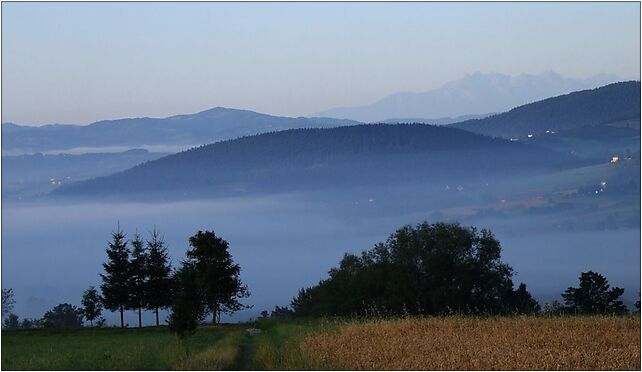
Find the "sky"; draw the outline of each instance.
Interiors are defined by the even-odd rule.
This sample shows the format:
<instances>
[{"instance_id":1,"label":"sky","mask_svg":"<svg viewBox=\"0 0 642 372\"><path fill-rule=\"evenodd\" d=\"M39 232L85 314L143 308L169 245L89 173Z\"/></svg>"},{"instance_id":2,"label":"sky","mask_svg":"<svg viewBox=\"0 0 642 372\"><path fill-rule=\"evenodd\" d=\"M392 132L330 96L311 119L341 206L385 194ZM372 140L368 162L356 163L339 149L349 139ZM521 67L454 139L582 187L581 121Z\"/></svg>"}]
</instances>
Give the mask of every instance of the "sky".
<instances>
[{"instance_id":1,"label":"sky","mask_svg":"<svg viewBox=\"0 0 642 372\"><path fill-rule=\"evenodd\" d=\"M605 72L627 79L640 77L640 3L155 3L2 3L2 122L36 125L55 123L87 124L97 120L147 116L159 117L196 112L218 106L246 109L275 115L302 116L334 107L368 104L395 92L430 90L474 72L496 72L513 75L553 70L567 77L584 78Z\"/></svg>"}]
</instances>

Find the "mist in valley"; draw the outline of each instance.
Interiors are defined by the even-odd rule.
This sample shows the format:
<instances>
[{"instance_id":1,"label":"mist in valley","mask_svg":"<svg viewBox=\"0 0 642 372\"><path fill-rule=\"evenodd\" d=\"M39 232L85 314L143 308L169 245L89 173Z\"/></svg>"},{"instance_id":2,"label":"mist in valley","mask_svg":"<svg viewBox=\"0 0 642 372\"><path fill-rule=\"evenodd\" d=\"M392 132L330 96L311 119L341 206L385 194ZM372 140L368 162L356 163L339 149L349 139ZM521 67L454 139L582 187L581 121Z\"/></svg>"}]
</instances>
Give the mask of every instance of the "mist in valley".
<instances>
[{"instance_id":1,"label":"mist in valley","mask_svg":"<svg viewBox=\"0 0 642 372\"><path fill-rule=\"evenodd\" d=\"M457 190L458 185L425 184L393 187L340 189L264 196L253 196L159 203L103 203L87 201L48 201L25 203L5 201L2 206L3 286L13 288L16 294L15 312L22 318L40 318L45 311L63 301L78 305L83 291L92 284L98 288L108 240L118 225L131 237L137 229L145 238L151 229L158 228L167 242L173 266L178 266L188 247L187 239L199 230L212 230L229 242L232 255L242 268L242 277L252 295L243 302L254 307L225 317L222 321L233 322L256 318L260 311L287 305L300 288L315 284L327 275L329 269L337 265L345 252L357 253L383 241L399 227L424 221L458 221L465 225L491 229L503 245L502 259L515 269L514 283L524 282L541 303L562 299L558 296L566 288L575 284L581 271L593 270L606 275L612 285L626 288L624 298L630 309L640 290L640 229L618 225L610 230L596 229L588 217L576 217L566 211L561 213L509 215L467 214L466 209L444 208L461 204L471 205L494 197L489 192ZM125 318L132 326L135 322L135 314L131 310ZM572 229L563 223L571 218L578 224ZM107 314L108 323L115 324L116 314ZM143 319L152 325L153 313L148 313Z\"/></svg>"},{"instance_id":2,"label":"mist in valley","mask_svg":"<svg viewBox=\"0 0 642 372\"><path fill-rule=\"evenodd\" d=\"M490 229L503 245L502 260L513 267L515 287L522 281L542 304L558 299L565 289L576 284L580 273L591 270L607 276L611 285L626 288L623 299L631 309L640 295L640 134L639 82L623 82L528 104L490 117L442 126L415 124L363 124L337 119L277 117L244 110L217 108L173 119L124 119L118 126L96 123L85 127L30 129L10 124L7 130L25 143L38 147L36 155L3 156L2 229L3 287L15 290L15 313L22 318L40 318L45 311L62 302L78 305L84 289L100 285L110 233L120 226L131 238L137 231L144 236L157 227L166 240L174 267L179 267L188 247L188 238L200 230L210 230L229 242L231 252L252 295L242 302L253 307L221 320L234 322L256 318L261 311L288 305L300 288L312 286L325 278L346 252L359 253L384 240L403 225L424 222L458 222L465 226ZM171 155L139 149L111 153L42 155L52 147L48 131L55 130L57 143L72 149L119 144L137 146L149 136L176 146L196 138L215 142L219 126L247 136L207 144ZM122 128L129 130L128 141L120 142ZM130 310L127 321L134 325L136 316ZM152 313L148 313L145 322L152 325ZM114 325L114 314L107 319Z\"/></svg>"}]
</instances>

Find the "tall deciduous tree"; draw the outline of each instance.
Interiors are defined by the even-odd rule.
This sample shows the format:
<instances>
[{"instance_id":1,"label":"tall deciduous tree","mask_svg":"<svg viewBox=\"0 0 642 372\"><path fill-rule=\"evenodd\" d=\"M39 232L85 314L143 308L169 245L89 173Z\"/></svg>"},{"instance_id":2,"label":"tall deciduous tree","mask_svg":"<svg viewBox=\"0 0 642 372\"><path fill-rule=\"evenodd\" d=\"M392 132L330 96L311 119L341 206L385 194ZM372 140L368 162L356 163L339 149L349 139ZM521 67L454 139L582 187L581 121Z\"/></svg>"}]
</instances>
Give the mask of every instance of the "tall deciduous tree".
<instances>
[{"instance_id":1,"label":"tall deciduous tree","mask_svg":"<svg viewBox=\"0 0 642 372\"><path fill-rule=\"evenodd\" d=\"M108 261L103 264L105 274L101 274L102 282L101 289L103 296L103 304L105 308L111 311L119 310L120 314L121 327L124 327L124 311L130 302L130 271L129 250L124 232L118 227L116 231L112 233L112 240L106 250L108 257Z\"/></svg>"},{"instance_id":2,"label":"tall deciduous tree","mask_svg":"<svg viewBox=\"0 0 642 372\"><path fill-rule=\"evenodd\" d=\"M147 283L145 289L145 307L150 310L154 310L156 317L156 326L159 326L159 309L168 307L172 305L171 286L171 268L166 246L164 241L155 227L151 234L150 240L147 241L147 254L148 258L146 264Z\"/></svg>"},{"instance_id":3,"label":"tall deciduous tree","mask_svg":"<svg viewBox=\"0 0 642 372\"><path fill-rule=\"evenodd\" d=\"M129 265L130 293L130 307L137 310L138 314L138 323L140 329L142 326L142 310L145 300L145 288L147 284L147 264L148 256L145 247L145 245L139 234L136 232L133 239L131 241L132 248L131 255L131 260Z\"/></svg>"},{"instance_id":4,"label":"tall deciduous tree","mask_svg":"<svg viewBox=\"0 0 642 372\"><path fill-rule=\"evenodd\" d=\"M83 293L81 302L82 306L81 311L83 315L86 319L90 321L90 326L94 327L93 326L93 320L98 318L101 315L103 307L100 296L97 291L95 287L91 286Z\"/></svg>"},{"instance_id":5,"label":"tall deciduous tree","mask_svg":"<svg viewBox=\"0 0 642 372\"><path fill-rule=\"evenodd\" d=\"M234 262L230 253L228 242L209 231L199 231L189 239L191 248L186 254L189 263L193 264L197 273L199 285L202 291L207 308L212 315L212 322L220 322L221 312L230 314L245 307L238 300L249 296L247 286L243 284L240 278L240 266Z\"/></svg>"},{"instance_id":6,"label":"tall deciduous tree","mask_svg":"<svg viewBox=\"0 0 642 372\"><path fill-rule=\"evenodd\" d=\"M598 273L591 271L581 273L579 280L579 288L570 287L562 294L568 311L580 314L602 314L623 313L627 312L627 308L619 298L624 293L624 289L616 287L611 288L606 278Z\"/></svg>"}]
</instances>

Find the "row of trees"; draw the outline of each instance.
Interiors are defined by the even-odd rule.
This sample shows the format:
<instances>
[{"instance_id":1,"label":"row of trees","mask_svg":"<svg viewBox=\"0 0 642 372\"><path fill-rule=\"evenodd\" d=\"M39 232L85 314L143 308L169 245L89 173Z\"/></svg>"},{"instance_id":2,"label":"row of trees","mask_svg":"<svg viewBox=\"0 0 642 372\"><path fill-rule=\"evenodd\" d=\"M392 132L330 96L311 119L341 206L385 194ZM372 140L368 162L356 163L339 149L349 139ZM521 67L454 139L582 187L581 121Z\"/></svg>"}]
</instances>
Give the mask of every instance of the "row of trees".
<instances>
[{"instance_id":1,"label":"row of trees","mask_svg":"<svg viewBox=\"0 0 642 372\"><path fill-rule=\"evenodd\" d=\"M562 295L565 304L546 305L543 310L529 293L524 282L514 288L512 268L501 261L501 245L490 231L444 223L429 224L425 222L414 227L406 225L391 235L387 241L360 255L346 254L338 267L330 270L329 277L313 287L302 289L292 302L292 310L277 306L272 313L262 312L261 317L393 315L462 313L467 314L517 314L550 313L588 314L620 314L628 311L621 299L624 289L610 286L605 277L592 271L581 273L579 287L569 287ZM46 313L41 320L23 320L24 327L80 327L83 318L103 324L102 310L120 311L122 328L124 325L123 311L127 309L137 310L140 327L142 308L155 311L158 326L158 310L167 307L171 310L168 322L171 330L180 335L190 334L210 313L214 323L220 322L221 313L232 313L246 307L239 300L250 295L240 278L240 266L233 261L228 242L211 231L199 231L189 239L189 248L179 268L172 272L165 243L156 229L151 232L149 240L143 241L137 232L129 242L120 227L113 234L107 249L108 260L103 264L102 297L92 286L83 293L81 309L62 303ZM2 313L7 314L14 305L12 289L2 290ZM13 314L5 323L9 328L18 326L18 317Z\"/></svg>"},{"instance_id":2,"label":"row of trees","mask_svg":"<svg viewBox=\"0 0 642 372\"><path fill-rule=\"evenodd\" d=\"M431 224L424 222L415 227L406 226L393 233L385 243L379 243L372 249L358 255L346 254L338 267L329 270L329 277L312 287L301 289L291 304L297 316L359 316L373 314L399 315L410 314L445 314L453 312L468 314L521 314L538 313L543 309L527 290L526 284L522 283L515 289L512 279L513 269L501 261L501 245L490 231L463 227L458 224L437 223ZM590 271L581 275L579 288L569 287L563 295L565 306L556 306L555 312L578 313L622 313L628 311L620 299L624 289L610 287L605 277Z\"/></svg>"},{"instance_id":3,"label":"row of trees","mask_svg":"<svg viewBox=\"0 0 642 372\"><path fill-rule=\"evenodd\" d=\"M85 318L93 326L96 319L99 326L103 325L102 310L120 311L120 326L125 327L124 310L136 310L138 314L138 325L142 328L142 309L155 311L157 327L159 323L159 309L170 308L169 325L174 332L182 335L192 332L208 313L212 315L212 322L220 323L222 313L232 313L246 307L239 300L250 295L248 289L240 279L240 266L234 262L229 250L229 243L211 231L199 231L189 239L189 247L179 269L172 271L165 242L155 228L150 234L150 238L144 241L137 232L129 241L119 226L114 232L106 250L108 260L103 265L104 272L100 274L102 295L92 286L83 293L81 309L69 304L61 304L49 311L39 320L25 319L21 325L16 315L10 314L5 321L6 328L59 327L81 327ZM7 314L11 312L14 302L12 289L2 291L2 313Z\"/></svg>"},{"instance_id":4,"label":"row of trees","mask_svg":"<svg viewBox=\"0 0 642 372\"><path fill-rule=\"evenodd\" d=\"M119 227L113 234L107 250L108 260L103 264L104 272L101 276L102 302L106 309L120 312L121 320L121 327L124 327L124 310L133 309L138 311L139 326L142 326L141 315L142 309L154 310L156 315L156 325L159 325L158 309L171 308L169 323L171 329L181 334L190 332L209 312L212 316L212 322L219 323L222 313L232 313L245 307L238 300L249 296L249 291L240 278L240 266L234 262L229 251L229 243L211 231L199 231L189 239L189 248L180 267L172 273L165 243L155 228L151 233L150 239L144 242L136 232L130 243L123 232Z\"/></svg>"},{"instance_id":5,"label":"row of trees","mask_svg":"<svg viewBox=\"0 0 642 372\"><path fill-rule=\"evenodd\" d=\"M131 309L138 311L138 326L142 327L142 309L154 311L156 316L156 325L160 325L159 316L159 309L171 307L171 267L165 242L156 228L153 229L148 240L144 241L138 232L135 233L132 240L128 241L124 232L119 227L112 234L112 239L109 243L106 252L109 260L103 264L104 272L101 276L102 303L105 308L111 311L119 311L121 327L124 327L124 311Z\"/></svg>"}]
</instances>

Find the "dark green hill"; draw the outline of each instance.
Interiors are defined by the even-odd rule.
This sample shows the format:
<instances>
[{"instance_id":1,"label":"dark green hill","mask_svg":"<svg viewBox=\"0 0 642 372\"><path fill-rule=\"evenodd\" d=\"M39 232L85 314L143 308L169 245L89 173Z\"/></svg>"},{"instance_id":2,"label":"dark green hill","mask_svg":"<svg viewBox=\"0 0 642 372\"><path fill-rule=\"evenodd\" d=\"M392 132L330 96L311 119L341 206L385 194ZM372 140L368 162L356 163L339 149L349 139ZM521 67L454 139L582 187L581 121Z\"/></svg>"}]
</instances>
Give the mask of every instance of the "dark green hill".
<instances>
[{"instance_id":1,"label":"dark green hill","mask_svg":"<svg viewBox=\"0 0 642 372\"><path fill-rule=\"evenodd\" d=\"M482 119L470 120L450 125L454 127L489 136L508 138L524 138L531 134L535 136L551 131L559 131L587 126L605 124L620 120L636 118L640 118L640 81L629 81L607 85L596 89L580 91L547 99L515 108L507 112Z\"/></svg>"},{"instance_id":2,"label":"dark green hill","mask_svg":"<svg viewBox=\"0 0 642 372\"><path fill-rule=\"evenodd\" d=\"M485 137L458 129L417 124L403 125L386 125L380 124L321 129L297 129L245 137L203 146L148 162L117 174L68 185L57 189L55 195L80 196L147 196L159 193L166 197L189 197L250 192L276 192L362 185L421 182L444 179L450 177L466 178L500 173L525 172L557 166L565 159L546 150L500 139Z\"/></svg>"},{"instance_id":3,"label":"dark green hill","mask_svg":"<svg viewBox=\"0 0 642 372\"><path fill-rule=\"evenodd\" d=\"M636 126L627 127L625 126L617 126L618 123L589 125L578 128L574 128L557 132L540 135L522 140L527 143L551 149L560 153L571 154L575 157L594 161L598 163L607 161L613 156L627 156L635 152L640 150L640 128L638 119Z\"/></svg>"}]
</instances>

